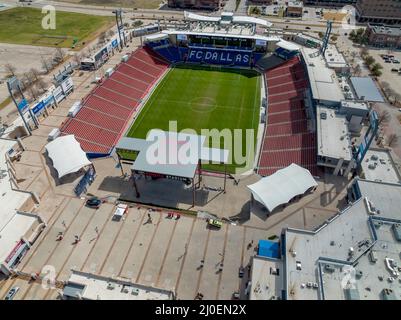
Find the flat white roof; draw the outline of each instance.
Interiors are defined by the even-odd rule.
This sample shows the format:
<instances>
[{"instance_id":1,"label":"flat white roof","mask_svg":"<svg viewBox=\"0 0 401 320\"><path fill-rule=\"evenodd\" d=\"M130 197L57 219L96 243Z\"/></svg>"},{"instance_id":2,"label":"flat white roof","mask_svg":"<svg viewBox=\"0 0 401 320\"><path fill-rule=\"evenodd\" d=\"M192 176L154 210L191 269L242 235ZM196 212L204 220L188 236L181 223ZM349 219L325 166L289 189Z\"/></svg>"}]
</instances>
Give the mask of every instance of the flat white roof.
<instances>
[{"instance_id":1,"label":"flat white roof","mask_svg":"<svg viewBox=\"0 0 401 320\"><path fill-rule=\"evenodd\" d=\"M21 239L28 231L37 220L35 216L26 215L21 213L16 213L7 224L0 229L0 263L4 262L15 246L19 243Z\"/></svg>"},{"instance_id":2,"label":"flat white roof","mask_svg":"<svg viewBox=\"0 0 401 320\"><path fill-rule=\"evenodd\" d=\"M365 179L374 181L394 183L401 183L399 175L395 166L389 150L383 149L369 149L366 154L364 160L361 165L365 175Z\"/></svg>"},{"instance_id":3,"label":"flat white roof","mask_svg":"<svg viewBox=\"0 0 401 320\"><path fill-rule=\"evenodd\" d=\"M299 51L300 49L301 48L297 45L291 42L281 39L280 40L280 41L276 43L276 45L284 49L291 51Z\"/></svg>"},{"instance_id":4,"label":"flat white roof","mask_svg":"<svg viewBox=\"0 0 401 320\"><path fill-rule=\"evenodd\" d=\"M234 16L232 12L224 12L220 15L223 16L227 16L232 17L233 24L234 23L248 23L253 24L262 25L266 27L271 27L273 24L267 20L248 16ZM209 16L201 15L186 11L184 11L184 17L187 19L196 21L213 22L219 22L221 21L221 17L213 16Z\"/></svg>"},{"instance_id":5,"label":"flat white roof","mask_svg":"<svg viewBox=\"0 0 401 320\"><path fill-rule=\"evenodd\" d=\"M22 192L11 189L11 184L10 177L8 173L8 168L6 164L5 155L17 142L14 140L0 139L0 170L3 170L4 176L0 181L0 201L1 205L0 216L0 230L12 220L17 211L25 202L30 196L28 192Z\"/></svg>"},{"instance_id":6,"label":"flat white roof","mask_svg":"<svg viewBox=\"0 0 401 320\"><path fill-rule=\"evenodd\" d=\"M401 220L401 184L396 184L381 182L370 181L370 180L357 179L356 182L357 183L362 196L363 197L367 197L371 203L373 207L380 211L380 217L395 219Z\"/></svg>"},{"instance_id":7,"label":"flat white roof","mask_svg":"<svg viewBox=\"0 0 401 320\"><path fill-rule=\"evenodd\" d=\"M328 45L328 46L325 52L325 57L327 64L330 68L341 68L348 67L348 65L342 53L340 53L335 45Z\"/></svg>"},{"instance_id":8,"label":"flat white roof","mask_svg":"<svg viewBox=\"0 0 401 320\"><path fill-rule=\"evenodd\" d=\"M144 37L146 41L147 40L159 40L168 38L168 35L166 34L161 33L158 33L154 34L148 35Z\"/></svg>"},{"instance_id":9,"label":"flat white roof","mask_svg":"<svg viewBox=\"0 0 401 320\"><path fill-rule=\"evenodd\" d=\"M324 298L320 295L323 285L319 280L319 271L317 261L322 258L327 258L347 261L350 246L355 250L355 255L353 260L362 253L358 251L358 242L362 240L369 240L371 244L373 241L367 220L368 220L367 210L364 201L360 200L340 214L336 216L328 223L315 232L293 229L287 229L285 233L286 243L286 254L287 300L316 300ZM332 292L332 298L338 298L337 293L339 288L342 292L341 285L341 280L336 280L336 287L329 288ZM309 282L318 284L318 288L310 288L305 285ZM297 262L301 269L297 268ZM327 292L326 299L329 298Z\"/></svg>"},{"instance_id":10,"label":"flat white roof","mask_svg":"<svg viewBox=\"0 0 401 320\"><path fill-rule=\"evenodd\" d=\"M172 300L172 292L165 290L152 287L144 286L128 282L121 280L108 278L97 275L74 271L73 272L68 281L69 285L71 283L85 286L81 294L82 299L99 300Z\"/></svg>"},{"instance_id":11,"label":"flat white roof","mask_svg":"<svg viewBox=\"0 0 401 320\"><path fill-rule=\"evenodd\" d=\"M367 103L365 102L348 100L344 100L342 101L341 102L341 106L345 108L360 109L360 110L369 111L369 107Z\"/></svg>"},{"instance_id":12,"label":"flat white roof","mask_svg":"<svg viewBox=\"0 0 401 320\"><path fill-rule=\"evenodd\" d=\"M343 158L344 160L351 161L352 156L350 135L348 129L348 122L346 119L346 115L336 113L334 109L325 107L319 104L316 109L317 111L317 129L318 151L318 155L338 159ZM322 114L326 114L325 118L324 120Z\"/></svg>"},{"instance_id":13,"label":"flat white roof","mask_svg":"<svg viewBox=\"0 0 401 320\"><path fill-rule=\"evenodd\" d=\"M326 66L326 62L322 56L320 55L314 57L310 56L316 53L317 49L303 47L301 49L307 68L308 74L310 81L312 93L314 99L319 100L334 102L339 102L345 99L344 95L339 84L334 70L331 69Z\"/></svg>"},{"instance_id":14,"label":"flat white roof","mask_svg":"<svg viewBox=\"0 0 401 320\"><path fill-rule=\"evenodd\" d=\"M266 258L267 257L254 256L252 260L251 286L250 295L250 300L266 300L281 298L281 293L283 289L283 280L285 275L282 260Z\"/></svg>"}]
</instances>

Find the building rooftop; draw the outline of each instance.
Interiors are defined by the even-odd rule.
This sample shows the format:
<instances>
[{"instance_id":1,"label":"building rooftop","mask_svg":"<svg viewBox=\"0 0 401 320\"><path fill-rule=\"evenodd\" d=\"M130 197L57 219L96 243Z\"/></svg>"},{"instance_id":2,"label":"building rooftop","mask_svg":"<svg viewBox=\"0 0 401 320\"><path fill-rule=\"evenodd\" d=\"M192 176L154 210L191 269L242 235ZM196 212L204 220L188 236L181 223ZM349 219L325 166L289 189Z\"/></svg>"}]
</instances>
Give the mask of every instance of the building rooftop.
<instances>
[{"instance_id":1,"label":"building rooftop","mask_svg":"<svg viewBox=\"0 0 401 320\"><path fill-rule=\"evenodd\" d=\"M341 107L346 108L359 109L365 111L369 111L369 107L367 103L365 102L348 100L344 100L342 101L341 102Z\"/></svg>"},{"instance_id":2,"label":"building rooftop","mask_svg":"<svg viewBox=\"0 0 401 320\"><path fill-rule=\"evenodd\" d=\"M371 181L369 180L357 179L356 182L362 197L367 197L373 208L380 211L380 217L391 219L401 220L401 185L397 184Z\"/></svg>"},{"instance_id":3,"label":"building rooftop","mask_svg":"<svg viewBox=\"0 0 401 320\"><path fill-rule=\"evenodd\" d=\"M348 129L348 122L346 119L346 115L336 113L335 109L325 107L321 105L317 105L317 127L318 149L318 155L338 159L343 158L344 160L351 161L352 156L350 135Z\"/></svg>"},{"instance_id":4,"label":"building rooftop","mask_svg":"<svg viewBox=\"0 0 401 320\"><path fill-rule=\"evenodd\" d=\"M350 80L357 97L360 100L375 102L384 102L383 98L377 87L374 82L370 77L351 77Z\"/></svg>"},{"instance_id":5,"label":"building rooftop","mask_svg":"<svg viewBox=\"0 0 401 320\"><path fill-rule=\"evenodd\" d=\"M385 149L380 149L370 148L365 155L365 159L362 163L362 168L365 175L365 179L374 181L394 183L401 183L401 178L395 165L392 157L389 150Z\"/></svg>"},{"instance_id":6,"label":"building rooftop","mask_svg":"<svg viewBox=\"0 0 401 320\"><path fill-rule=\"evenodd\" d=\"M369 24L369 26L374 33L384 35L401 36L401 27L397 26L393 26L381 24Z\"/></svg>"},{"instance_id":7,"label":"building rooftop","mask_svg":"<svg viewBox=\"0 0 401 320\"><path fill-rule=\"evenodd\" d=\"M251 284L250 296L250 300L276 300L282 297L284 273L283 263L282 260L258 256L254 256L252 261Z\"/></svg>"},{"instance_id":8,"label":"building rooftop","mask_svg":"<svg viewBox=\"0 0 401 320\"><path fill-rule=\"evenodd\" d=\"M360 199L342 212L332 218L315 232L291 229L287 229L285 233L286 253L286 273L287 299L291 300L302 299L329 299L383 299L382 293L384 289L392 290L396 298L400 300L401 288L398 274L401 269L393 266L400 263L401 242L396 240L393 235L394 222L384 221L380 215L370 215L366 199ZM393 259L388 268L385 258Z\"/></svg>"},{"instance_id":9,"label":"building rooftop","mask_svg":"<svg viewBox=\"0 0 401 320\"><path fill-rule=\"evenodd\" d=\"M124 280L108 278L97 275L75 271L73 271L64 290L64 295L73 298L93 300L173 300L173 292L157 288L135 284Z\"/></svg>"},{"instance_id":10,"label":"building rooftop","mask_svg":"<svg viewBox=\"0 0 401 320\"><path fill-rule=\"evenodd\" d=\"M340 53L335 45L328 45L328 46L325 52L325 59L328 67L333 68L344 68L348 67L348 65L342 53Z\"/></svg>"},{"instance_id":11,"label":"building rooftop","mask_svg":"<svg viewBox=\"0 0 401 320\"><path fill-rule=\"evenodd\" d=\"M301 1L288 1L288 7L294 7L303 8L303 2Z\"/></svg>"},{"instance_id":12,"label":"building rooftop","mask_svg":"<svg viewBox=\"0 0 401 320\"><path fill-rule=\"evenodd\" d=\"M312 94L314 99L319 100L333 102L338 103L345 98L338 81L335 71L331 69L327 66L324 58L320 55L316 55L317 49L307 48L301 48L305 62L307 68L311 86Z\"/></svg>"}]
</instances>

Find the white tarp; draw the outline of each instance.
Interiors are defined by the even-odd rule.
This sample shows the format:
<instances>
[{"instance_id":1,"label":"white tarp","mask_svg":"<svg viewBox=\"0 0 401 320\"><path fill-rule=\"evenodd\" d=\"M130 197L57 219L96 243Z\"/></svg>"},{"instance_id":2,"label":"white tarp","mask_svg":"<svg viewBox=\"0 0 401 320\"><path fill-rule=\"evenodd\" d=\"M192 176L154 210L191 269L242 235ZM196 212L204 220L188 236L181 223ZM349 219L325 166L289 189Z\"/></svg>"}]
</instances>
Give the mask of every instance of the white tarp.
<instances>
[{"instance_id":1,"label":"white tarp","mask_svg":"<svg viewBox=\"0 0 401 320\"><path fill-rule=\"evenodd\" d=\"M297 45L291 42L281 39L280 40L280 41L276 43L277 46L286 50L291 51L299 51L300 49L301 48Z\"/></svg>"},{"instance_id":2,"label":"white tarp","mask_svg":"<svg viewBox=\"0 0 401 320\"><path fill-rule=\"evenodd\" d=\"M309 171L295 164L291 164L291 165L278 171L271 175L263 178L254 184L248 186L255 199L262 204L271 212L278 206L289 202L294 197L303 193L312 187L317 186L317 183L314 179Z\"/></svg>"},{"instance_id":3,"label":"white tarp","mask_svg":"<svg viewBox=\"0 0 401 320\"><path fill-rule=\"evenodd\" d=\"M75 139L74 135L67 135L56 138L53 142L48 143L45 147L47 151L49 156L53 162L53 167L57 170L59 178L61 178L66 175L72 173L76 172L87 165L91 165L91 163L88 159L85 152L82 149L79 142Z\"/></svg>"}]
</instances>

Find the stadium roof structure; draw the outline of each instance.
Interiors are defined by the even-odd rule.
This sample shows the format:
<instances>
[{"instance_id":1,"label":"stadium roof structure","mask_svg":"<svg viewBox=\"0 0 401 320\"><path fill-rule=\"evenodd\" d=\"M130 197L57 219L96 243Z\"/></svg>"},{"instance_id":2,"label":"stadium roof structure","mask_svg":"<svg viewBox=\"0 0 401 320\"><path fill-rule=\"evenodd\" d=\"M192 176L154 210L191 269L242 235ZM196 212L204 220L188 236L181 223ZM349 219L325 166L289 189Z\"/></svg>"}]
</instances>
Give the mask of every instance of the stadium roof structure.
<instances>
[{"instance_id":1,"label":"stadium roof structure","mask_svg":"<svg viewBox=\"0 0 401 320\"><path fill-rule=\"evenodd\" d=\"M82 149L79 142L76 140L74 135L66 135L59 137L45 146L45 147L53 163L54 168L56 169L59 178L61 178L68 174L77 172L79 170L84 167L92 164L88 159L85 152Z\"/></svg>"},{"instance_id":2,"label":"stadium roof structure","mask_svg":"<svg viewBox=\"0 0 401 320\"><path fill-rule=\"evenodd\" d=\"M164 30L160 33L165 34L177 34L201 36L220 37L230 38L241 39L253 39L257 40L274 41L278 41L282 40L280 37L276 36L265 36L256 34L250 35L224 33L210 32L201 32L186 30Z\"/></svg>"},{"instance_id":3,"label":"stadium roof structure","mask_svg":"<svg viewBox=\"0 0 401 320\"><path fill-rule=\"evenodd\" d=\"M384 102L384 100L377 87L373 81L370 77L351 77L350 80L352 85L359 100L369 101L374 102Z\"/></svg>"},{"instance_id":4,"label":"stadium roof structure","mask_svg":"<svg viewBox=\"0 0 401 320\"><path fill-rule=\"evenodd\" d=\"M206 140L205 136L180 132L174 132L164 131L157 129L152 129L148 134L146 139L140 139L127 137L123 137L116 146L116 149L134 152L139 152L132 166L131 170L136 173L154 176L159 176L175 180L192 181L194 191L195 185L194 181L197 170L200 177L201 173L201 162L204 161L221 164L228 165L228 159L229 151L224 149L203 147ZM226 183L226 173L224 176L224 190ZM193 204L195 201L195 197L193 197Z\"/></svg>"},{"instance_id":5,"label":"stadium roof structure","mask_svg":"<svg viewBox=\"0 0 401 320\"><path fill-rule=\"evenodd\" d=\"M291 42L281 39L280 40L280 41L276 43L277 46L283 49L290 51L299 51L300 49L301 48L297 45Z\"/></svg>"},{"instance_id":6,"label":"stadium roof structure","mask_svg":"<svg viewBox=\"0 0 401 320\"><path fill-rule=\"evenodd\" d=\"M293 198L298 195L305 193L309 189L318 185L311 174L307 169L301 167L293 163L289 166L279 170L269 176L263 178L257 182L251 185L248 185L248 189L252 192L253 197L262 204L271 212L277 207L282 204L288 203Z\"/></svg>"},{"instance_id":7,"label":"stadium roof structure","mask_svg":"<svg viewBox=\"0 0 401 320\"><path fill-rule=\"evenodd\" d=\"M236 16L227 12L223 12L221 16L228 16L232 17L232 21L233 23L244 24L249 24L262 25L266 27L270 27L274 24L266 20L258 18L246 16ZM197 21L210 22L221 22L223 18L216 16L206 16L193 13L186 11L184 11L184 17L189 20Z\"/></svg>"}]
</instances>

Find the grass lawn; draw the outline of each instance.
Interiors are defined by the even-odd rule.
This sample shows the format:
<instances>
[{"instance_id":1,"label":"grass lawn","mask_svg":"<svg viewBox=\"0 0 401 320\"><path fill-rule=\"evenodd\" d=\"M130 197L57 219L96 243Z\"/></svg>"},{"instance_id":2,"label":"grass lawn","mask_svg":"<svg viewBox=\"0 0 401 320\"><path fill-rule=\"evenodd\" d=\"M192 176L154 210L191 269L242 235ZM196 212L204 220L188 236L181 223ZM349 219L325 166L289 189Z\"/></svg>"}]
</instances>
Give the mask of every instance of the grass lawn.
<instances>
[{"instance_id":1,"label":"grass lawn","mask_svg":"<svg viewBox=\"0 0 401 320\"><path fill-rule=\"evenodd\" d=\"M178 131L189 128L200 134L202 129L216 129L220 130L227 129L231 130L236 129L254 129L254 135L253 144L255 145L259 120L260 94L260 75L254 71L248 70L223 69L212 67L205 67L184 65L176 67L170 71L158 86L140 113L130 129L127 136L139 138L146 138L148 131L154 128L168 130L169 120L177 120ZM213 141L208 135L206 144L211 147L224 148L224 139ZM222 171L223 167L219 165L205 165L206 169ZM234 173L235 167L245 167L234 162L228 166L228 171ZM245 132L242 134L242 154L245 154L246 140ZM226 148L232 150L230 140Z\"/></svg>"},{"instance_id":2,"label":"grass lawn","mask_svg":"<svg viewBox=\"0 0 401 320\"><path fill-rule=\"evenodd\" d=\"M42 20L44 16L40 9L19 7L4 11L0 11L0 42L53 47L71 47L73 42L74 38L78 38L77 48L83 45L83 42L87 42L94 39L99 33L105 30L115 22L113 17L98 16L58 11L56 13L56 30L47 30L42 28Z\"/></svg>"}]
</instances>

